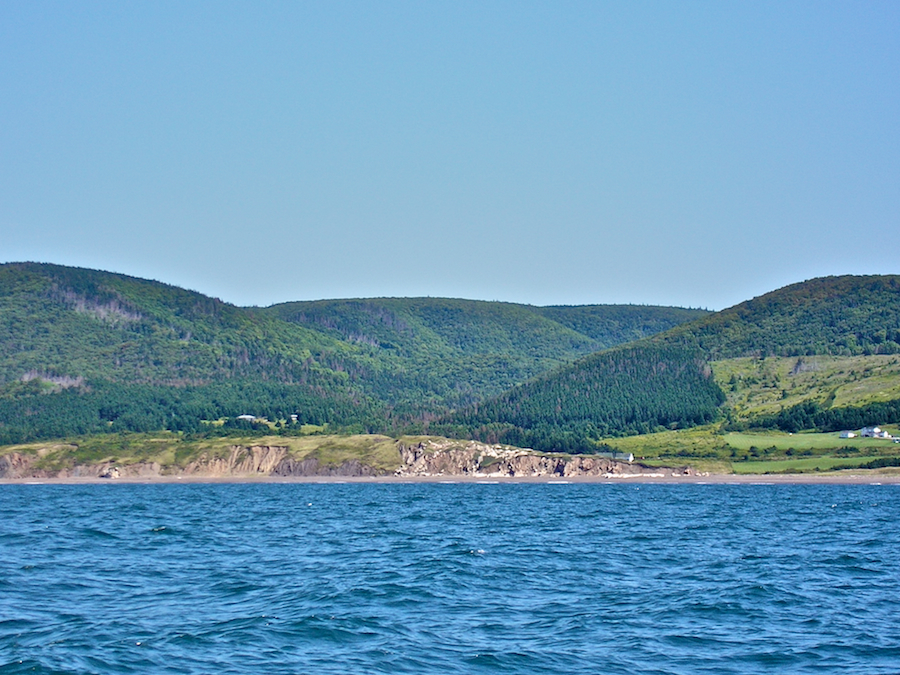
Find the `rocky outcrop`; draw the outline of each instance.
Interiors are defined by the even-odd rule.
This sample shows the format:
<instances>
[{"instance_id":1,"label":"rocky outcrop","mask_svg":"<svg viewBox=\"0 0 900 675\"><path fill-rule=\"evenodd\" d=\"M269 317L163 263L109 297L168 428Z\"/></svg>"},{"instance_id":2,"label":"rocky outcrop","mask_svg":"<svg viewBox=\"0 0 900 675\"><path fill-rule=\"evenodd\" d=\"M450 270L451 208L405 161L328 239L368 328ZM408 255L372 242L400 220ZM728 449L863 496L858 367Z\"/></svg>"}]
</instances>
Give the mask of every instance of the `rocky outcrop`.
<instances>
[{"instance_id":1,"label":"rocky outcrop","mask_svg":"<svg viewBox=\"0 0 900 675\"><path fill-rule=\"evenodd\" d=\"M651 467L600 457L539 454L531 450L498 445L489 445L472 441L462 446L456 441L440 441L428 440L409 446L400 445L401 466L395 474L402 476L442 476L513 477L627 477L634 476L659 477L679 475L693 475L694 471L688 467L675 469Z\"/></svg>"},{"instance_id":2,"label":"rocky outcrop","mask_svg":"<svg viewBox=\"0 0 900 675\"><path fill-rule=\"evenodd\" d=\"M161 466L156 463L143 463L131 465L120 466L110 462L84 464L58 469L40 467L41 454L23 454L14 452L0 457L0 479L49 478L92 478L149 477L161 475Z\"/></svg>"},{"instance_id":3,"label":"rocky outcrop","mask_svg":"<svg viewBox=\"0 0 900 675\"><path fill-rule=\"evenodd\" d=\"M28 476L34 461L34 457L17 453L0 456L0 479L14 479Z\"/></svg>"},{"instance_id":4,"label":"rocky outcrop","mask_svg":"<svg viewBox=\"0 0 900 675\"><path fill-rule=\"evenodd\" d=\"M336 465L322 464L316 457L296 458L289 454L289 448L280 446L232 446L227 456L211 458L202 454L182 470L185 475L208 476L246 476L250 475L292 477L331 476L354 477L380 475L377 470L355 459L346 461Z\"/></svg>"},{"instance_id":5,"label":"rocky outcrop","mask_svg":"<svg viewBox=\"0 0 900 675\"><path fill-rule=\"evenodd\" d=\"M351 477L359 477L383 475L384 472L378 470L357 460L346 461L339 465L332 466L320 464L316 458L308 458L301 460L286 458L276 467L271 475L289 477L322 476Z\"/></svg>"},{"instance_id":6,"label":"rocky outcrop","mask_svg":"<svg viewBox=\"0 0 900 675\"><path fill-rule=\"evenodd\" d=\"M483 444L472 442L463 447L429 441L410 446L399 445L401 465L396 474L401 475L424 476L433 475L473 475L479 472L485 456L484 449L490 447Z\"/></svg>"}]
</instances>

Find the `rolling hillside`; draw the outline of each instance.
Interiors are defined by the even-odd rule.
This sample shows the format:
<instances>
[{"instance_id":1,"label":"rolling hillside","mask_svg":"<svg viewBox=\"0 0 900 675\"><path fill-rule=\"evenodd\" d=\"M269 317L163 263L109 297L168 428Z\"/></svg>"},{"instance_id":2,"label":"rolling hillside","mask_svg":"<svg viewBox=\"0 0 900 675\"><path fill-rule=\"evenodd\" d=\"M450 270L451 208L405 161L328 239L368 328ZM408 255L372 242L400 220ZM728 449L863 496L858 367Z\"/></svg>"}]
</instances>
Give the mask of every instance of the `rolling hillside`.
<instances>
[{"instance_id":1,"label":"rolling hillside","mask_svg":"<svg viewBox=\"0 0 900 675\"><path fill-rule=\"evenodd\" d=\"M749 356L856 355L900 353L900 276L842 276L818 278L785 287L684 325L659 335L658 339L667 343L697 346L712 360Z\"/></svg>"},{"instance_id":2,"label":"rolling hillside","mask_svg":"<svg viewBox=\"0 0 900 675\"><path fill-rule=\"evenodd\" d=\"M170 285L106 272L32 263L0 265L0 443L110 431L248 432L254 425L233 419L245 412L267 418L280 433L294 433L308 425L374 432L430 432L553 450L591 451L606 437L686 428L718 420L734 431L755 426L789 431L810 428L827 430L869 422L900 422L900 277L828 277L795 284L716 313L665 307L623 306L537 307L517 304L434 298L385 298L291 302L264 308L242 308ZM224 426L211 428L201 421L230 418Z\"/></svg>"},{"instance_id":3,"label":"rolling hillside","mask_svg":"<svg viewBox=\"0 0 900 675\"><path fill-rule=\"evenodd\" d=\"M900 276L860 277L844 276L823 278L795 284L628 345L586 357L555 372L546 373L491 400L445 418L447 425L457 424L476 437L512 443L526 441L542 450L554 446L589 448L601 437L689 427L721 418L733 428L760 426L794 431L811 428L826 430L900 421L900 372L895 355L900 352Z\"/></svg>"},{"instance_id":4,"label":"rolling hillside","mask_svg":"<svg viewBox=\"0 0 900 675\"><path fill-rule=\"evenodd\" d=\"M36 263L0 264L0 442L104 430L199 429L200 420L250 413L286 422L297 413L298 423L348 425L367 430L389 430L434 417L497 394L514 385L604 347L705 315L703 311L672 308L606 306L539 308L516 304L428 298L353 300L287 303L266 308L242 308L173 286L112 273Z\"/></svg>"}]
</instances>

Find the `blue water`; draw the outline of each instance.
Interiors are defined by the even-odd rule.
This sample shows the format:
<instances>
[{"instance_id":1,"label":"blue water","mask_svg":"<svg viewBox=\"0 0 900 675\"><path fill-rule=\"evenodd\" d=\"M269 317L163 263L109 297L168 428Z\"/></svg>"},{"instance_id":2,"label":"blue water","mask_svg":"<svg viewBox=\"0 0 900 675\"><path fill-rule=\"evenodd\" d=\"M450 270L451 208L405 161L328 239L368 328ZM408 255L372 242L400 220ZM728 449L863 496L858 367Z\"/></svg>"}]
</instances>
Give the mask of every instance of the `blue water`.
<instances>
[{"instance_id":1,"label":"blue water","mask_svg":"<svg viewBox=\"0 0 900 675\"><path fill-rule=\"evenodd\" d=\"M0 489L0 673L805 673L900 673L900 486L343 484L105 485L6 485Z\"/></svg>"}]
</instances>

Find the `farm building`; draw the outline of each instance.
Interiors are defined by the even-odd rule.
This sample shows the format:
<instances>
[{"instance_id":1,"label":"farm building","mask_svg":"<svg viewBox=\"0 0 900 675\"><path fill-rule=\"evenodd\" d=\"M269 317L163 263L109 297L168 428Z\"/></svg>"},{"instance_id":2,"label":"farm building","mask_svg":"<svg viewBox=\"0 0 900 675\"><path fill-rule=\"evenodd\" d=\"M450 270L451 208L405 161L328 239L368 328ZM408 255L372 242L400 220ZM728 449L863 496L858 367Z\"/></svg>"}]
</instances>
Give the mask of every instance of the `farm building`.
<instances>
[{"instance_id":1,"label":"farm building","mask_svg":"<svg viewBox=\"0 0 900 675\"><path fill-rule=\"evenodd\" d=\"M863 428L860 432L860 437L871 438L878 438L889 439L894 438L887 432L882 430L876 426L871 427L867 427Z\"/></svg>"}]
</instances>

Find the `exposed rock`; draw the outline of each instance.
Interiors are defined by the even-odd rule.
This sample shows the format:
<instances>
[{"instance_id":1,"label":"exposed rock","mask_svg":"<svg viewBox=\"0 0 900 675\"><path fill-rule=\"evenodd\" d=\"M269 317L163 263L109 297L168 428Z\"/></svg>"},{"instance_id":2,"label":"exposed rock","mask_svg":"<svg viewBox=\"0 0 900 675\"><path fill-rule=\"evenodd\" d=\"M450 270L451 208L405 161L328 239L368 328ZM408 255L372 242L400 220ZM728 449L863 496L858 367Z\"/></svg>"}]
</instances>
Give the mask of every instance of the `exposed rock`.
<instances>
[{"instance_id":1,"label":"exposed rock","mask_svg":"<svg viewBox=\"0 0 900 675\"><path fill-rule=\"evenodd\" d=\"M299 459L290 456L288 447L278 446L231 446L229 456L211 458L204 454L186 466L183 471L184 475L205 476L245 476L250 475L295 477L314 476L339 476L350 477L379 475L379 471L357 460L349 460L337 465L322 465L316 457Z\"/></svg>"},{"instance_id":2,"label":"exposed rock","mask_svg":"<svg viewBox=\"0 0 900 675\"><path fill-rule=\"evenodd\" d=\"M0 456L0 478L11 479L21 478L31 475L30 470L35 460L34 456L24 455L17 453Z\"/></svg>"},{"instance_id":3,"label":"exposed rock","mask_svg":"<svg viewBox=\"0 0 900 675\"><path fill-rule=\"evenodd\" d=\"M491 445L470 441L461 446L459 441L443 441L427 440L412 446L400 445L401 465L396 474L402 476L441 476L520 477L570 477L585 476L608 477L694 475L693 469L686 467L677 469L648 467L640 464L622 462L603 457L538 454L532 450L498 445Z\"/></svg>"},{"instance_id":4,"label":"exposed rock","mask_svg":"<svg viewBox=\"0 0 900 675\"><path fill-rule=\"evenodd\" d=\"M308 476L334 476L351 477L376 476L382 473L370 466L363 464L357 460L350 460L336 466L321 465L316 458L308 458L301 460L286 457L274 470L272 475L301 477Z\"/></svg>"}]
</instances>

